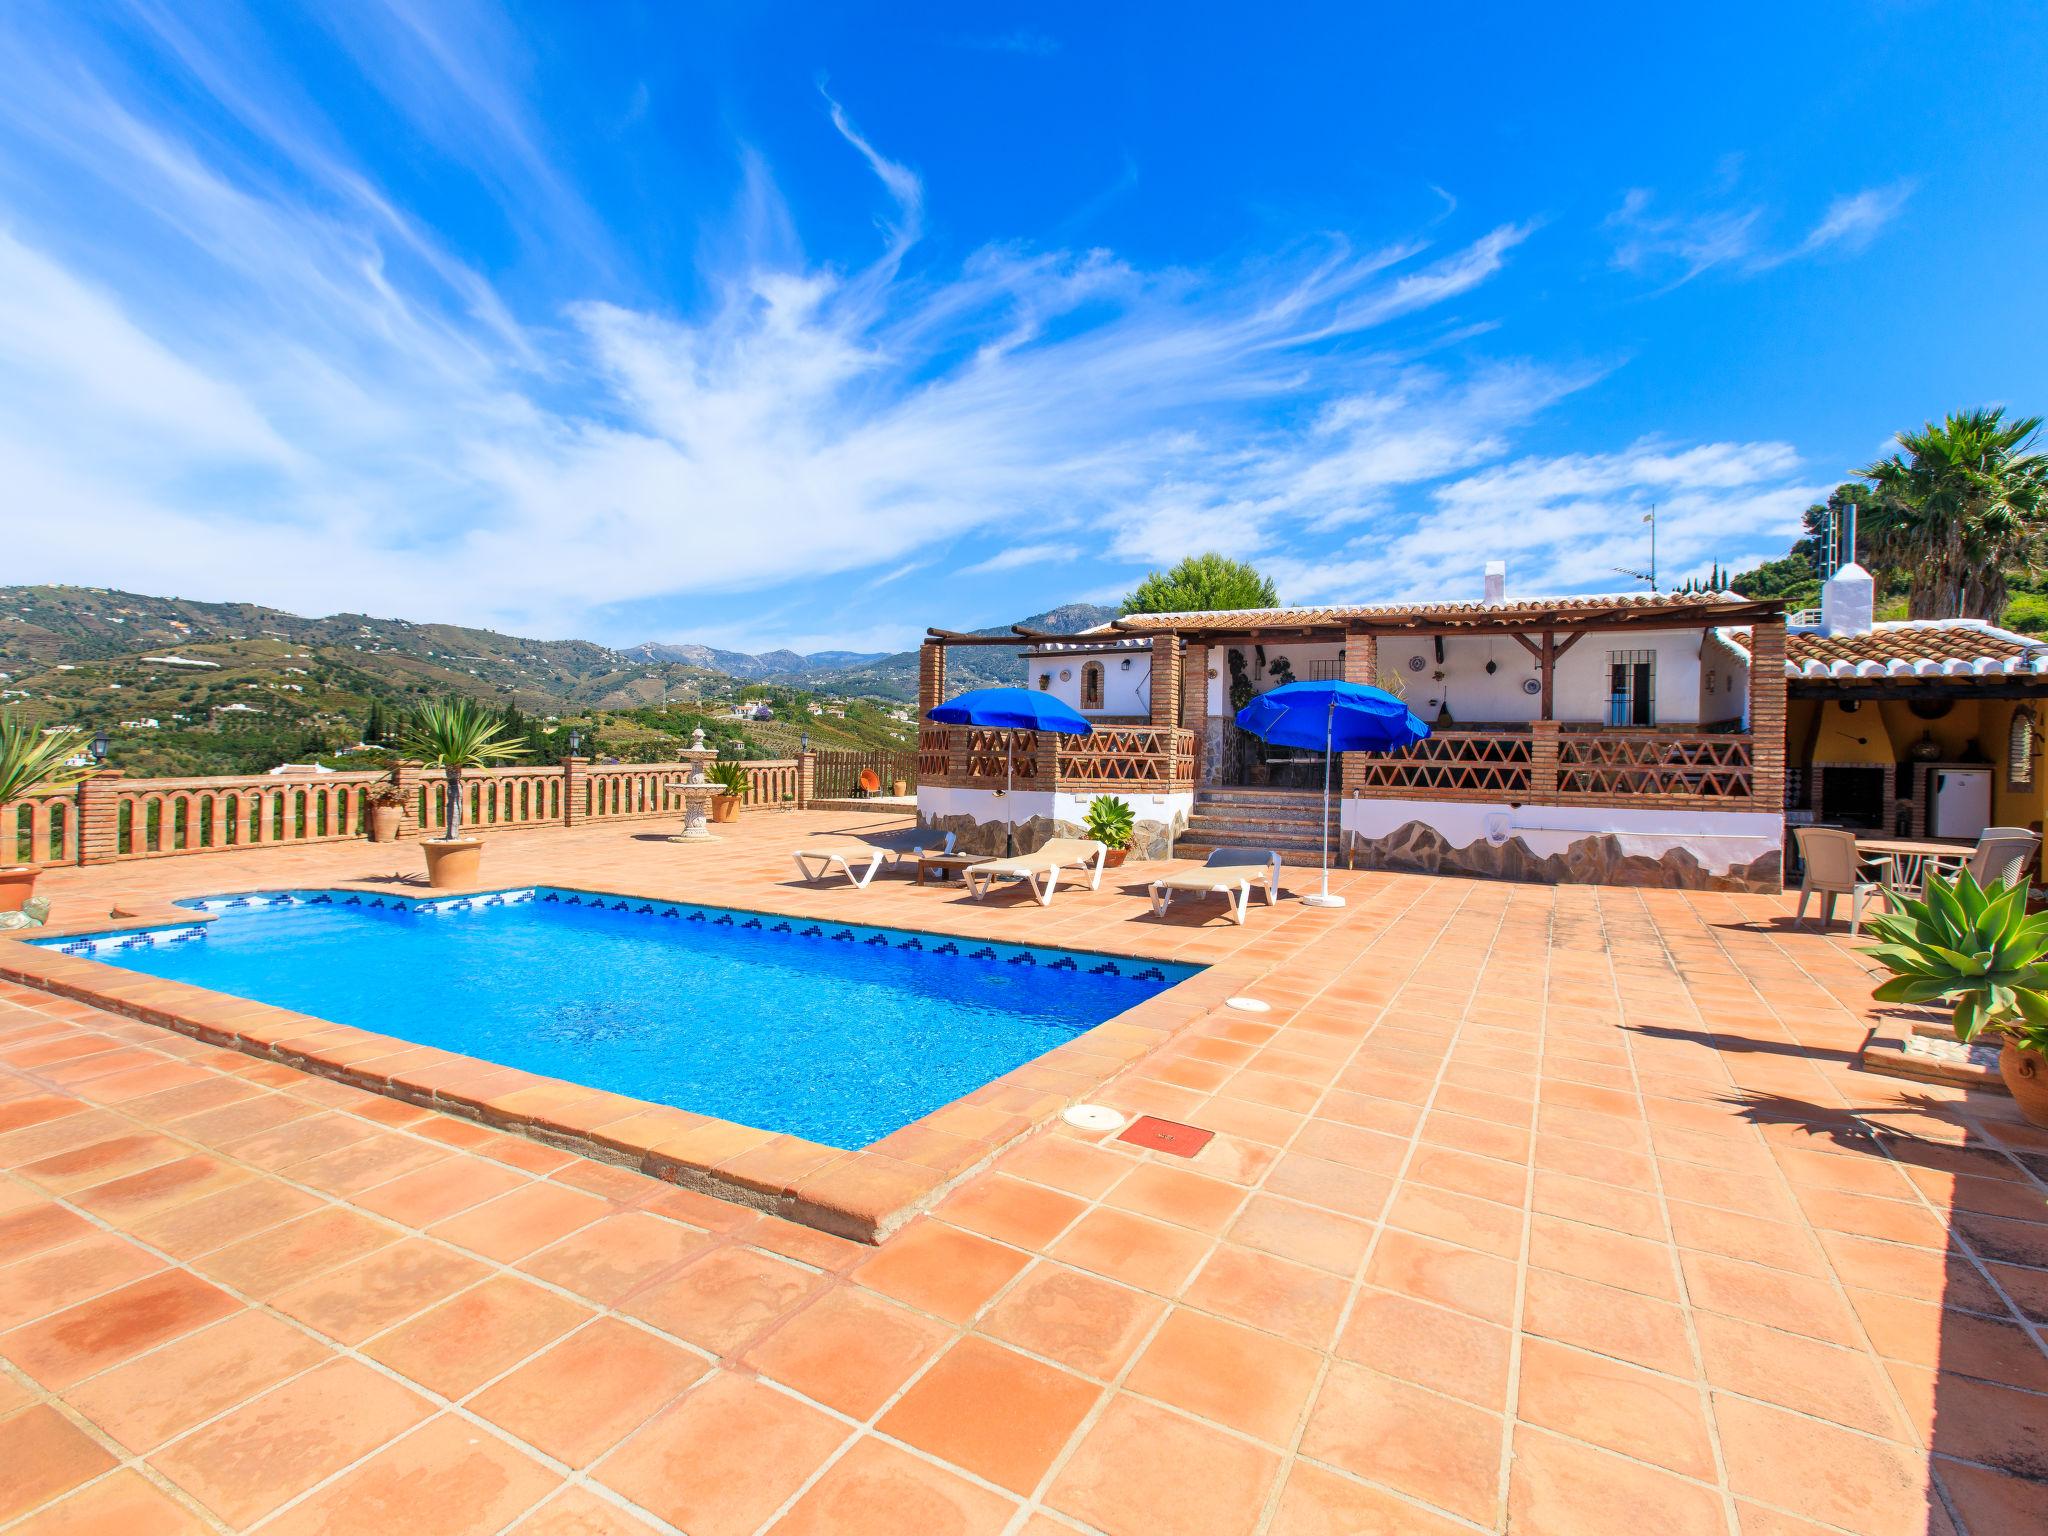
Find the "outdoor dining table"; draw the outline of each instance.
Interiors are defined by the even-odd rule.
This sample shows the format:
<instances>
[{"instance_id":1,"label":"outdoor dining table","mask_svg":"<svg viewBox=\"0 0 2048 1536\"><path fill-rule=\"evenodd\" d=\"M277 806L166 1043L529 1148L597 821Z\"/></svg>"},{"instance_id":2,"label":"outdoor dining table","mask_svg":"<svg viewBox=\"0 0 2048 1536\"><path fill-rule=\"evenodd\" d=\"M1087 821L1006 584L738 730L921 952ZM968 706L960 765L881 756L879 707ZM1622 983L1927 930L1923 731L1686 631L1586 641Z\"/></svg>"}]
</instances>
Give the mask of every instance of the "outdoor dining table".
<instances>
[{"instance_id":1,"label":"outdoor dining table","mask_svg":"<svg viewBox=\"0 0 2048 1536\"><path fill-rule=\"evenodd\" d=\"M1858 852L1863 855L1886 860L1891 866L1891 876L1882 883L1897 888L1921 888L1928 865L1933 864L1938 872L1950 873L1944 866L1960 866L1968 861L1972 852L1972 845L1922 839L1859 838L1857 842Z\"/></svg>"}]
</instances>

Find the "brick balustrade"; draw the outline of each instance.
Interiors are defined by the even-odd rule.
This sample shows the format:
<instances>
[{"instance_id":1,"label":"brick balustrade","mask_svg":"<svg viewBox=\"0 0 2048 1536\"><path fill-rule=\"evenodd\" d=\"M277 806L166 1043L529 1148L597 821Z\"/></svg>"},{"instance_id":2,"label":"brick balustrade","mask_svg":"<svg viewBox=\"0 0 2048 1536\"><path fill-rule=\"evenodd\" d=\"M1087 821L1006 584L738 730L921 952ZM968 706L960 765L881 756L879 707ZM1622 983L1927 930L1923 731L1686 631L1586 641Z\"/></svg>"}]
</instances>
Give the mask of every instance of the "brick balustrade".
<instances>
[{"instance_id":1,"label":"brick balustrade","mask_svg":"<svg viewBox=\"0 0 2048 1536\"><path fill-rule=\"evenodd\" d=\"M413 762L400 762L388 771L147 779L102 769L67 789L0 805L0 866L50 867L367 838L372 798L386 786L397 789L401 805L400 838L436 832L446 818L446 775ZM464 829L478 831L678 815L682 806L673 788L687 770L679 763L598 765L579 757L554 765L520 764L462 774ZM750 783L743 810L804 808L824 771L841 757L876 760L875 755L808 751L793 759L747 761ZM913 760L907 753L893 755L896 774L909 778Z\"/></svg>"}]
</instances>

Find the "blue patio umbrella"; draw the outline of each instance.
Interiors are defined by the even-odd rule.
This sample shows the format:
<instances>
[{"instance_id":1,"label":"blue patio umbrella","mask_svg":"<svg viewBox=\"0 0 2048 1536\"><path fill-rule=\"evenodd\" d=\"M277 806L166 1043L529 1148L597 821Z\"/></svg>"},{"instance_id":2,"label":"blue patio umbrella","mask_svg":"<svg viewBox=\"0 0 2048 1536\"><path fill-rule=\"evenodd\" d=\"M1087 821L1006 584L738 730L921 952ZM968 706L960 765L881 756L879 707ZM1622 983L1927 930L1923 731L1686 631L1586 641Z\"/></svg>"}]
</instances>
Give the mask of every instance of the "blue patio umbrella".
<instances>
[{"instance_id":1,"label":"blue patio umbrella","mask_svg":"<svg viewBox=\"0 0 2048 1536\"><path fill-rule=\"evenodd\" d=\"M1328 826L1331 761L1336 751L1392 752L1429 737L1431 730L1398 697L1376 687L1334 680L1290 683L1256 696L1236 716L1237 727L1272 744L1322 750L1325 755L1323 802L1322 893L1304 898L1307 905L1341 907L1345 900L1328 892L1329 851Z\"/></svg>"},{"instance_id":2,"label":"blue patio umbrella","mask_svg":"<svg viewBox=\"0 0 2048 1536\"><path fill-rule=\"evenodd\" d=\"M1093 734L1090 722L1067 704L1049 694L1013 687L972 689L927 711L927 717L935 722L1011 731L1053 732L1072 735ZM1005 857L1014 856L1014 834L1011 816L1011 793L1014 769L1014 735L1006 738Z\"/></svg>"}]
</instances>

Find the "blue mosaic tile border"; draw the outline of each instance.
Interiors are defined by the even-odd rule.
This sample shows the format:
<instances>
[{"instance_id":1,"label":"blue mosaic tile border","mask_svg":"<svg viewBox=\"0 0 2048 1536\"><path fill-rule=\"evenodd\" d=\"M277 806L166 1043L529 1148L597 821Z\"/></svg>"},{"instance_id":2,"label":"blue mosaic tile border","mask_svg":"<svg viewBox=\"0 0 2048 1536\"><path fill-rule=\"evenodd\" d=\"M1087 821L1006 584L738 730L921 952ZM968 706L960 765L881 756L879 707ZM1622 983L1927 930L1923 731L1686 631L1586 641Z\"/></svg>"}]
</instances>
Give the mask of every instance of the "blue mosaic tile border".
<instances>
[{"instance_id":1,"label":"blue mosaic tile border","mask_svg":"<svg viewBox=\"0 0 2048 1536\"><path fill-rule=\"evenodd\" d=\"M187 899L176 905L210 913L297 906L337 906L434 917L513 905L539 904L623 913L710 927L731 927L830 943L849 943L1022 968L1077 972L1171 985L1200 973L1201 966L1098 952L1015 945L949 935L791 917L777 914L547 887L533 887L453 897L421 898L337 890L292 890ZM206 924L176 925L32 942L65 953L92 958L124 949L194 941L205 937Z\"/></svg>"}]
</instances>

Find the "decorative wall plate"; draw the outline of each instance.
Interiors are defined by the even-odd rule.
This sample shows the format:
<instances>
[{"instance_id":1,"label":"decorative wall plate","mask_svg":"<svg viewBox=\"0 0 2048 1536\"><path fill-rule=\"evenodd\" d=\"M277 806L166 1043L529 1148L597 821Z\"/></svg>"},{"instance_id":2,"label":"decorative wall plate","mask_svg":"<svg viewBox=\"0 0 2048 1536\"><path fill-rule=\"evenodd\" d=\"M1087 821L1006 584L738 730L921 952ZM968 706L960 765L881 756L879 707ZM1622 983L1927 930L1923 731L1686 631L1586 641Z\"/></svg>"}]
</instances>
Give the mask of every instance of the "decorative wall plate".
<instances>
[{"instance_id":1,"label":"decorative wall plate","mask_svg":"<svg viewBox=\"0 0 2048 1536\"><path fill-rule=\"evenodd\" d=\"M1424 658L1420 655L1410 655L1406 664L1409 671L1420 673L1426 665Z\"/></svg>"},{"instance_id":2,"label":"decorative wall plate","mask_svg":"<svg viewBox=\"0 0 2048 1536\"><path fill-rule=\"evenodd\" d=\"M1522 683L1522 690L1526 695L1535 696L1541 692L1541 681L1535 677L1526 677Z\"/></svg>"}]
</instances>

